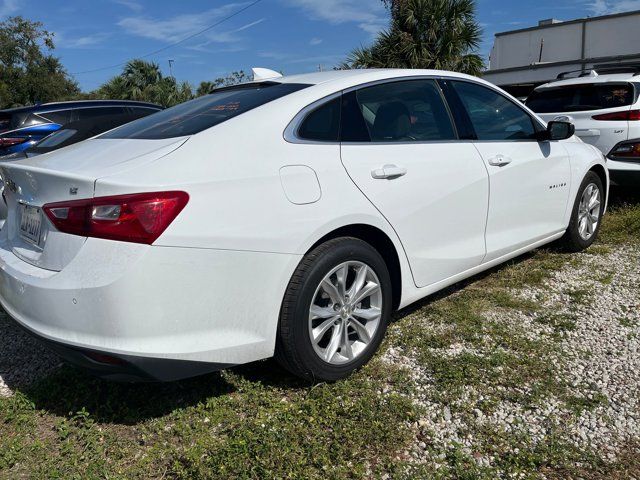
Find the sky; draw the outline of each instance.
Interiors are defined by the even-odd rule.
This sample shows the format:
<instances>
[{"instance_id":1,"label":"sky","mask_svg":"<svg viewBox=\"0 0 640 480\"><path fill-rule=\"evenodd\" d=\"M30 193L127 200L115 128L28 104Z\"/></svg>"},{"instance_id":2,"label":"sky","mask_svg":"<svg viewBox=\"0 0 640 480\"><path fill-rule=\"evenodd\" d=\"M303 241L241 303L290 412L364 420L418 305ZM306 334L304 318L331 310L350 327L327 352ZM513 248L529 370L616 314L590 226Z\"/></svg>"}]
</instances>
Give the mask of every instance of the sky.
<instances>
[{"instance_id":1,"label":"sky","mask_svg":"<svg viewBox=\"0 0 640 480\"><path fill-rule=\"evenodd\" d=\"M265 67L291 74L331 68L342 61L353 48L371 43L378 32L388 25L387 13L380 0L262 0L252 6L253 0L58 0L0 0L0 21L15 14L42 22L47 30L55 33L56 54L85 91L94 89L121 71L123 62L147 55L146 59L157 62L165 74L170 74L169 60L173 61L173 74L179 81L188 81L197 86L201 80L211 80L237 70ZM486 57L490 51L495 33L533 26L541 19L554 18L565 20L640 9L640 0L477 0L478 21L483 29L483 41L479 51ZM193 34L219 22L244 9L241 13L200 35L173 46Z\"/></svg>"}]
</instances>

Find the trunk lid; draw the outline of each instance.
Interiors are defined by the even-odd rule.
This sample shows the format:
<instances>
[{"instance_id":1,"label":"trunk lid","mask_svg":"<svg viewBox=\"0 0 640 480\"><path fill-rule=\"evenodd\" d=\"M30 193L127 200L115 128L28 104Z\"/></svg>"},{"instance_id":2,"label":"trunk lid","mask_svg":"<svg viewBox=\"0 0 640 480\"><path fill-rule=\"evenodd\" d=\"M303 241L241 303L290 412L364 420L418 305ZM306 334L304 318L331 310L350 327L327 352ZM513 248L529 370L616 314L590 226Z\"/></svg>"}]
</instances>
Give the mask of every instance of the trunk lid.
<instances>
[{"instance_id":1,"label":"trunk lid","mask_svg":"<svg viewBox=\"0 0 640 480\"><path fill-rule=\"evenodd\" d=\"M48 203L94 197L95 182L100 178L125 171L160 158L175 150L186 142L185 138L163 140L90 140L47 154L12 162L0 162L0 174L4 182L4 196L7 207L7 219L0 233L0 248L8 249L24 261L47 270L60 271L73 259L87 238L58 232L43 211L42 206Z\"/></svg>"}]
</instances>

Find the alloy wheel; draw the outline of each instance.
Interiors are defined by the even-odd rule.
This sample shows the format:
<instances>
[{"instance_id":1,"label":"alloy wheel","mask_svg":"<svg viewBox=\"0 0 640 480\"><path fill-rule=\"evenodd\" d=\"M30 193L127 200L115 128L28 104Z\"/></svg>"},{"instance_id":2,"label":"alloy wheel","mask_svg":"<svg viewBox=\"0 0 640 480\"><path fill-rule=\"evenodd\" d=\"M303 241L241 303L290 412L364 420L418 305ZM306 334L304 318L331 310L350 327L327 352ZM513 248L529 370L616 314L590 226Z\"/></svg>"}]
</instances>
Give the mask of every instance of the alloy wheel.
<instances>
[{"instance_id":1,"label":"alloy wheel","mask_svg":"<svg viewBox=\"0 0 640 480\"><path fill-rule=\"evenodd\" d=\"M601 191L595 183L590 183L583 192L579 206L578 213L578 232L581 238L586 241L590 240L597 230L601 214Z\"/></svg>"},{"instance_id":2,"label":"alloy wheel","mask_svg":"<svg viewBox=\"0 0 640 480\"><path fill-rule=\"evenodd\" d=\"M316 290L309 311L309 335L316 354L324 361L333 365L349 363L358 357L366 350L379 328L382 316L383 298L380 281L372 268L361 262L349 260L336 267L323 278Z\"/></svg>"}]
</instances>

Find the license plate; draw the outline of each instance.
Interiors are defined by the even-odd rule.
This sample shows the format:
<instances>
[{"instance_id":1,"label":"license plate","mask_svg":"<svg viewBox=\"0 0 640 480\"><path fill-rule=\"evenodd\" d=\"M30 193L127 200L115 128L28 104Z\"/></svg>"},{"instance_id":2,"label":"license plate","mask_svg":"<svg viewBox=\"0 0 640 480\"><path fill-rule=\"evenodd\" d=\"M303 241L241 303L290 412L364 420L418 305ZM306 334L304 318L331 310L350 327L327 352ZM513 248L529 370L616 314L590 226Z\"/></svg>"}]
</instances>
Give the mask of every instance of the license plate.
<instances>
[{"instance_id":1,"label":"license plate","mask_svg":"<svg viewBox=\"0 0 640 480\"><path fill-rule=\"evenodd\" d=\"M41 228L42 222L42 212L40 208L22 204L20 204L21 215L20 226L20 233L22 237L33 244L38 245L40 241Z\"/></svg>"}]
</instances>

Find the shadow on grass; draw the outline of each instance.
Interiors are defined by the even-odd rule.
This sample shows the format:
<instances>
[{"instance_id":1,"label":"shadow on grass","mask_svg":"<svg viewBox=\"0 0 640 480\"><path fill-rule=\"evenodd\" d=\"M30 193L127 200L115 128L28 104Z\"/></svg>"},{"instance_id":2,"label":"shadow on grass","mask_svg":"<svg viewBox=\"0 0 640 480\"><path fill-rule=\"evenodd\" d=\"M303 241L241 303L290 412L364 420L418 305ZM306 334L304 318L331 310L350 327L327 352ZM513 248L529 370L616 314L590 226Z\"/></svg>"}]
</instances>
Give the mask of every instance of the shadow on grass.
<instances>
[{"instance_id":1,"label":"shadow on grass","mask_svg":"<svg viewBox=\"0 0 640 480\"><path fill-rule=\"evenodd\" d=\"M61 417L71 417L84 409L98 422L125 425L133 425L152 419L162 417L174 411L196 406L212 398L232 394L237 391L235 385L225 379L225 375L219 372L171 383L120 383L104 380L93 376L80 369L65 365L47 377L37 382L23 392L36 408ZM305 388L310 385L298 380L283 369L273 360L266 360L228 369L242 380L277 388Z\"/></svg>"},{"instance_id":2,"label":"shadow on grass","mask_svg":"<svg viewBox=\"0 0 640 480\"><path fill-rule=\"evenodd\" d=\"M621 187L611 186L609 200L609 208L615 208L629 205L640 204L640 185L633 187Z\"/></svg>"}]
</instances>

